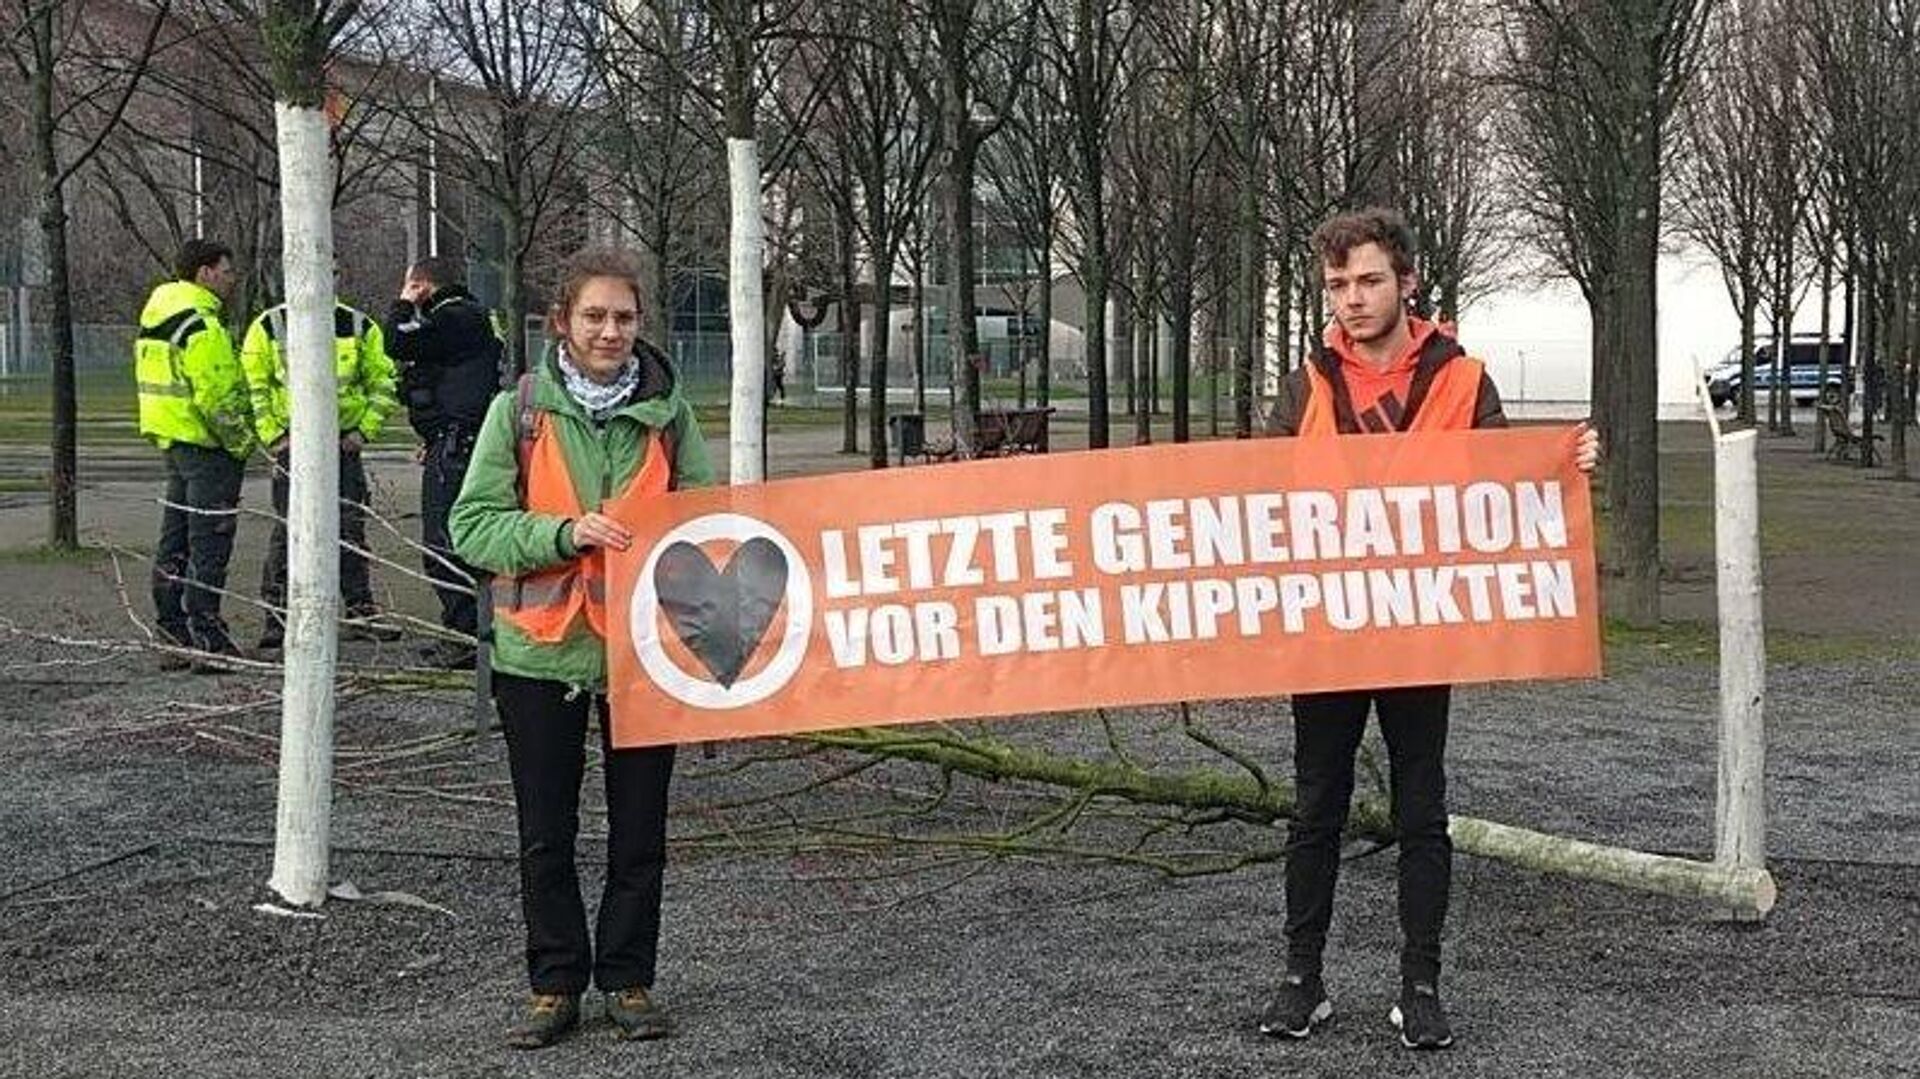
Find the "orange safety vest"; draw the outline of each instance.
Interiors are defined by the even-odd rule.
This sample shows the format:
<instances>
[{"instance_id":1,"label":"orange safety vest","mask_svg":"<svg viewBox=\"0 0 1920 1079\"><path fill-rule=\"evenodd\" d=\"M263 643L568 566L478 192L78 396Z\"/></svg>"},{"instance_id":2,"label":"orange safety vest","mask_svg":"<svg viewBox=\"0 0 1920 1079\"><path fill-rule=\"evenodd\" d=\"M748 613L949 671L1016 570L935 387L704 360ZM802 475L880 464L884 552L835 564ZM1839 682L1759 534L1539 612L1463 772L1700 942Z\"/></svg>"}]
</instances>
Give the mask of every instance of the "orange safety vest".
<instances>
[{"instance_id":1,"label":"orange safety vest","mask_svg":"<svg viewBox=\"0 0 1920 1079\"><path fill-rule=\"evenodd\" d=\"M1419 373L1415 377L1416 391L1410 395L1408 406L1410 418L1401 429L1407 431L1465 430L1473 428L1484 364L1466 355L1456 355L1435 368L1423 395L1417 388L1421 380ZM1317 436L1343 433L1338 423L1337 398L1344 395L1344 388L1337 389L1316 361L1310 360L1306 365L1310 393L1296 433L1301 436Z\"/></svg>"},{"instance_id":2,"label":"orange safety vest","mask_svg":"<svg viewBox=\"0 0 1920 1079\"><path fill-rule=\"evenodd\" d=\"M561 642L577 617L584 615L595 635L606 638L606 574L603 552L596 547L558 565L514 577L497 577L494 586L496 619L508 621L535 643ZM532 413L530 431L522 437L520 460L524 494L521 505L528 511L578 519L583 513L560 441L546 411ZM642 463L619 497L663 495L672 488L669 443L659 430L650 430Z\"/></svg>"}]
</instances>

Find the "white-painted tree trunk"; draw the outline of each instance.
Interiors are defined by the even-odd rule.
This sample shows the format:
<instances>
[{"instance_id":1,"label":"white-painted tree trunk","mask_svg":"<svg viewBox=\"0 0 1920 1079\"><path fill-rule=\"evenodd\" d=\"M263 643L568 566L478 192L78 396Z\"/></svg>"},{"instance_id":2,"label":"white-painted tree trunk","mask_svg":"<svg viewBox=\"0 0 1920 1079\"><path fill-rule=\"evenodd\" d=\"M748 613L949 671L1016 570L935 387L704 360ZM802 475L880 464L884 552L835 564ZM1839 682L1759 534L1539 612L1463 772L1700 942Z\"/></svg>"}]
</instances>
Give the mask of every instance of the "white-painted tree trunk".
<instances>
[{"instance_id":1,"label":"white-painted tree trunk","mask_svg":"<svg viewBox=\"0 0 1920 1079\"><path fill-rule=\"evenodd\" d=\"M1708 863L1607 846L1477 819L1453 816L1449 831L1457 851L1492 858L1539 871L1581 878L1684 899L1703 900L1757 919L1775 906L1777 887L1765 868Z\"/></svg>"},{"instance_id":2,"label":"white-painted tree trunk","mask_svg":"<svg viewBox=\"0 0 1920 1079\"><path fill-rule=\"evenodd\" d=\"M286 350L291 420L291 485L288 511L289 567L285 663L274 862L270 887L289 903L317 907L327 897L338 605L338 457L337 390L333 351L333 238L331 218L332 174L326 117L320 109L295 107L280 101L276 108L283 230L282 259L288 310Z\"/></svg>"},{"instance_id":3,"label":"white-painted tree trunk","mask_svg":"<svg viewBox=\"0 0 1920 1079\"><path fill-rule=\"evenodd\" d=\"M764 479L766 364L763 298L764 232L760 173L756 140L732 138L727 140L731 199L729 298L732 382L730 412L730 482L734 484L756 483Z\"/></svg>"},{"instance_id":4,"label":"white-painted tree trunk","mask_svg":"<svg viewBox=\"0 0 1920 1079\"><path fill-rule=\"evenodd\" d=\"M1738 870L1765 868L1765 646L1762 614L1757 481L1757 431L1748 429L1720 435L1715 440L1716 554L1721 702L1719 723L1715 847L1715 863ZM1735 910L1735 918L1749 913Z\"/></svg>"}]
</instances>

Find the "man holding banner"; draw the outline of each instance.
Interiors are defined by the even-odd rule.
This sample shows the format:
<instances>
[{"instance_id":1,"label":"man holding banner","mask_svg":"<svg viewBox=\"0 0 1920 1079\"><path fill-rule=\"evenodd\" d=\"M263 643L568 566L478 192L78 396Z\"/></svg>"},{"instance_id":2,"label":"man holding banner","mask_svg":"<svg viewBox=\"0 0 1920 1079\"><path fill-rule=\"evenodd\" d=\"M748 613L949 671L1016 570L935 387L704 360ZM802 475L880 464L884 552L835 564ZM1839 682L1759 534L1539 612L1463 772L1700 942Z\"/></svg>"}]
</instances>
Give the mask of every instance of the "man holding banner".
<instances>
[{"instance_id":1,"label":"man holding banner","mask_svg":"<svg viewBox=\"0 0 1920 1079\"><path fill-rule=\"evenodd\" d=\"M1263 1013L1259 1029L1270 1035L1303 1038L1333 1014L1321 971L1345 826L1353 789L1355 758L1370 710L1376 712L1389 753L1393 816L1398 846L1398 906L1403 937L1400 993L1388 1016L1407 1048L1436 1049L1452 1045L1453 1035L1438 993L1441 936L1450 890L1451 859L1444 764L1451 687L1432 685L1294 694L1296 815L1287 846L1286 895L1287 970L1279 992ZM1380 208L1333 216L1311 238L1334 321L1321 347L1283 381L1266 423L1268 435L1314 439L1343 435L1501 428L1507 425L1497 390L1480 362L1469 357L1450 335L1408 313L1416 283L1411 232L1398 214ZM1590 473L1600 455L1597 433L1583 427L1574 445L1576 467Z\"/></svg>"}]
</instances>

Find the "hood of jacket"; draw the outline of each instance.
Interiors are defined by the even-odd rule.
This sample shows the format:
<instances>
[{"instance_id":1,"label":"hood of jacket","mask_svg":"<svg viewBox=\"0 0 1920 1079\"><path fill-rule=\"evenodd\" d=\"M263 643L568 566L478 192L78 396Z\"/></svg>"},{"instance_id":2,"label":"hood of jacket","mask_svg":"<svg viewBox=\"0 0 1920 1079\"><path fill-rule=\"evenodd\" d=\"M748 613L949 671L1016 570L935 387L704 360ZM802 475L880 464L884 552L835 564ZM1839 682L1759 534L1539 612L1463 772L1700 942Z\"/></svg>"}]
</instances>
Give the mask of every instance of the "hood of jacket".
<instances>
[{"instance_id":1,"label":"hood of jacket","mask_svg":"<svg viewBox=\"0 0 1920 1079\"><path fill-rule=\"evenodd\" d=\"M142 326L152 326L189 307L218 318L222 310L222 302L216 294L196 282L175 280L161 284L150 294L141 314Z\"/></svg>"}]
</instances>

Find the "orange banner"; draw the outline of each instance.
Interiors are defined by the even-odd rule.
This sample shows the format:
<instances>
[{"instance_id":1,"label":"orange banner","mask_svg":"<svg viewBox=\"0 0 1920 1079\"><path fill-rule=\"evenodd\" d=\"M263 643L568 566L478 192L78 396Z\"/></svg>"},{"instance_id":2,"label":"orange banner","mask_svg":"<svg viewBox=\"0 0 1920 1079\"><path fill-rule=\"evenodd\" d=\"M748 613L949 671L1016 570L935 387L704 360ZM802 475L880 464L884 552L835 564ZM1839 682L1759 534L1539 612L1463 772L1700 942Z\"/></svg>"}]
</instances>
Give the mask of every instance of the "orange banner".
<instances>
[{"instance_id":1,"label":"orange banner","mask_svg":"<svg viewBox=\"0 0 1920 1079\"><path fill-rule=\"evenodd\" d=\"M991 460L698 490L609 508L637 534L628 552L609 552L610 689L616 746L761 736L842 727L1371 687L1598 675L1600 653L1589 484L1572 465L1574 427L1495 431L1219 442Z\"/></svg>"}]
</instances>

